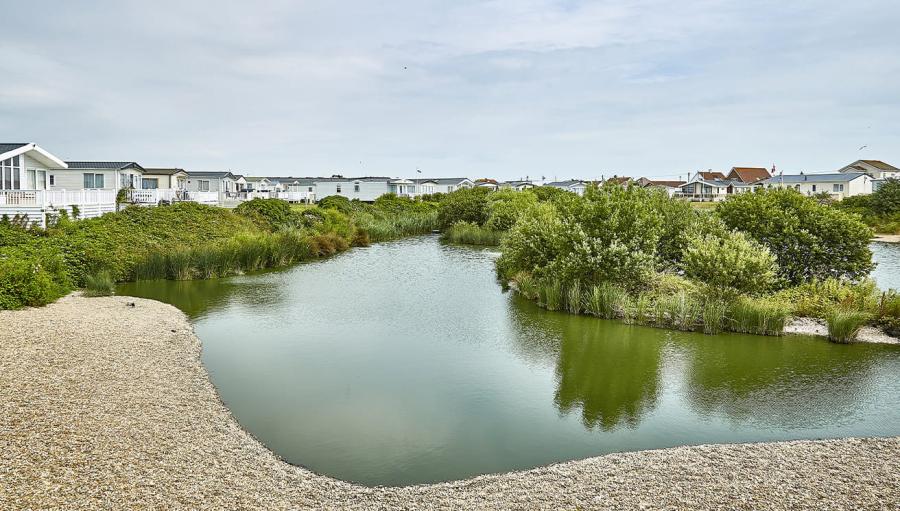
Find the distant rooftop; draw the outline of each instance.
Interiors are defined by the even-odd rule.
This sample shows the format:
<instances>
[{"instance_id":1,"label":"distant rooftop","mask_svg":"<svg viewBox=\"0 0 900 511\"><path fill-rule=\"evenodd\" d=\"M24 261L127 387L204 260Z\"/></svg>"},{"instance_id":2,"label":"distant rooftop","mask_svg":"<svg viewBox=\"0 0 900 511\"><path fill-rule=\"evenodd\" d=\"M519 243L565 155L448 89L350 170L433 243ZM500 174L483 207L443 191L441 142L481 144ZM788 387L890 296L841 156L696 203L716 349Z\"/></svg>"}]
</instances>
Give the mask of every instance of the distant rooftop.
<instances>
[{"instance_id":1,"label":"distant rooftop","mask_svg":"<svg viewBox=\"0 0 900 511\"><path fill-rule=\"evenodd\" d=\"M132 168L143 171L145 169L135 162L122 162L100 161L67 161L66 163L70 169L89 169L122 170Z\"/></svg>"},{"instance_id":2,"label":"distant rooftop","mask_svg":"<svg viewBox=\"0 0 900 511\"><path fill-rule=\"evenodd\" d=\"M767 184L772 184L789 183L794 184L806 182L848 182L863 176L868 176L864 173L824 173L820 174L808 174L786 175L778 175L764 181Z\"/></svg>"}]
</instances>

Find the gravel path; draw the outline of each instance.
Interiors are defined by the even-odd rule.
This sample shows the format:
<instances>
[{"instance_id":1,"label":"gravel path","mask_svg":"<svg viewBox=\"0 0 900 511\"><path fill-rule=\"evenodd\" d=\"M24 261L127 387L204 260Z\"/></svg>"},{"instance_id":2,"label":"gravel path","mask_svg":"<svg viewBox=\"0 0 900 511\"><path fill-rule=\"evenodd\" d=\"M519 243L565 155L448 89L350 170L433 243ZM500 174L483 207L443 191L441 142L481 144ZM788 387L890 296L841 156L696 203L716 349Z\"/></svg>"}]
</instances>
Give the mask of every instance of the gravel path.
<instances>
[{"instance_id":1,"label":"gravel path","mask_svg":"<svg viewBox=\"0 0 900 511\"><path fill-rule=\"evenodd\" d=\"M0 313L0 509L43 508L88 509L178 508L223 509L618 509L649 508L684 509L900 509L900 438L703 446L609 455L521 472L480 477L458 482L402 488L364 488L318 475L282 462L241 428L220 401L199 360L200 345L184 315L167 304L125 297L87 299L69 297L44 308Z\"/></svg>"}]
</instances>

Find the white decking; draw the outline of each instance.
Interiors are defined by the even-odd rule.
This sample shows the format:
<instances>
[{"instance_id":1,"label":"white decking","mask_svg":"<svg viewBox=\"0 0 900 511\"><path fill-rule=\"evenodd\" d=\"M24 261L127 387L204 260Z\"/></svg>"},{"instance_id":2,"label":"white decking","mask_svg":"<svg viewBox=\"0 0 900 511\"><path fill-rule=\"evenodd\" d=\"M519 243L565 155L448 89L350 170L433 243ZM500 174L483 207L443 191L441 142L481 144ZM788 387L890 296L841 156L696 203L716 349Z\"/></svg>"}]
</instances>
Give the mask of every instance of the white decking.
<instances>
[{"instance_id":1,"label":"white decking","mask_svg":"<svg viewBox=\"0 0 900 511\"><path fill-rule=\"evenodd\" d=\"M77 214L79 218L91 218L100 216L105 213L116 211L116 192L112 190L88 190L0 190L0 216L6 216L11 219L15 217L24 218L26 223L45 227L48 214L54 215L61 211L65 211L70 216Z\"/></svg>"}]
</instances>

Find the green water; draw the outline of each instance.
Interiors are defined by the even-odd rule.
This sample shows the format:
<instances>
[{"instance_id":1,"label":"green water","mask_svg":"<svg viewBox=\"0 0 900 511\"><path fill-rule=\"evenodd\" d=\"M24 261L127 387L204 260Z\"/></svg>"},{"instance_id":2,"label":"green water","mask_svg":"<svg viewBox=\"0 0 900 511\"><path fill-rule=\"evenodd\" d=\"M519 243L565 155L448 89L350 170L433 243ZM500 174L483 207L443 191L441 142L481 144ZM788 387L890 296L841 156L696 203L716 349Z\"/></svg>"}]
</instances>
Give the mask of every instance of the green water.
<instances>
[{"instance_id":1,"label":"green water","mask_svg":"<svg viewBox=\"0 0 900 511\"><path fill-rule=\"evenodd\" d=\"M244 427L285 460L337 478L373 485L402 485L456 479L608 453L692 444L900 434L900 347L887 345L839 345L812 338L688 334L546 311L501 289L494 276L492 252L443 246L432 236L352 250L329 260L297 266L288 270L219 280L187 282L146 282L121 286L120 293L155 298L175 304L191 316L203 344L203 361L223 400Z\"/></svg>"}]
</instances>

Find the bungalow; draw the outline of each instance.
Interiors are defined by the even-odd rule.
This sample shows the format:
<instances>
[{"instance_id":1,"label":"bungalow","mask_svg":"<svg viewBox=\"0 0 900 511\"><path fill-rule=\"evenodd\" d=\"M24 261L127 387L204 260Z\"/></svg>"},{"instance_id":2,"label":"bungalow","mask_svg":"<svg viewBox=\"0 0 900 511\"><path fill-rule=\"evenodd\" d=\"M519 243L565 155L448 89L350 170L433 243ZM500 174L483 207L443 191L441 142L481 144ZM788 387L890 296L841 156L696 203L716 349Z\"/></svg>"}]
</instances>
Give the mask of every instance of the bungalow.
<instances>
[{"instance_id":1,"label":"bungalow","mask_svg":"<svg viewBox=\"0 0 900 511\"><path fill-rule=\"evenodd\" d=\"M66 162L33 143L0 143L0 215L9 218L17 217L31 225L46 226L48 218L56 216L62 211L84 218L99 216L116 209L117 178L111 179L111 187L106 184L107 170L86 173L70 169Z\"/></svg>"},{"instance_id":2,"label":"bungalow","mask_svg":"<svg viewBox=\"0 0 900 511\"><path fill-rule=\"evenodd\" d=\"M790 188L806 195L814 195L825 192L833 198L840 200L847 197L872 193L872 177L865 173L840 173L806 174L802 173L798 175L781 175L770 178L761 183L767 188Z\"/></svg>"},{"instance_id":3,"label":"bungalow","mask_svg":"<svg viewBox=\"0 0 900 511\"><path fill-rule=\"evenodd\" d=\"M499 189L503 190L507 190L522 191L532 189L535 185L531 181L523 180L515 180L513 181L507 181L499 183Z\"/></svg>"},{"instance_id":4,"label":"bungalow","mask_svg":"<svg viewBox=\"0 0 900 511\"><path fill-rule=\"evenodd\" d=\"M210 204L217 204L224 201L228 198L232 198L236 196L237 190L237 180L231 172L225 171L206 171L202 172L194 171L188 171L188 177L186 185L186 192L189 200Z\"/></svg>"},{"instance_id":5,"label":"bungalow","mask_svg":"<svg viewBox=\"0 0 900 511\"><path fill-rule=\"evenodd\" d=\"M642 177L637 182L638 186L646 188L652 187L653 188L658 188L663 190L667 193L669 197L673 197L676 193L680 191L680 187L686 183L685 181L677 180L652 180Z\"/></svg>"},{"instance_id":6,"label":"bungalow","mask_svg":"<svg viewBox=\"0 0 900 511\"><path fill-rule=\"evenodd\" d=\"M336 195L367 202L372 202L379 197L391 191L390 184L392 179L388 177L369 177L347 178L339 175L335 175L329 178L313 178L316 198L318 200L328 196Z\"/></svg>"},{"instance_id":7,"label":"bungalow","mask_svg":"<svg viewBox=\"0 0 900 511\"><path fill-rule=\"evenodd\" d=\"M178 168L145 168L141 181L141 189L129 190L129 200L133 203L141 205L154 205L164 201L170 202L187 199L185 192L188 175L185 170Z\"/></svg>"},{"instance_id":8,"label":"bungalow","mask_svg":"<svg viewBox=\"0 0 900 511\"><path fill-rule=\"evenodd\" d=\"M304 202L309 203L315 201L315 182L313 178L298 178L272 177L268 179L275 184L276 191L274 197L293 202Z\"/></svg>"},{"instance_id":9,"label":"bungalow","mask_svg":"<svg viewBox=\"0 0 900 511\"><path fill-rule=\"evenodd\" d=\"M87 189L109 189L117 191L121 189L141 189L144 170L140 165L134 162L86 161L66 161L67 168L76 172L59 172L54 174L51 185L51 189L74 189L80 187Z\"/></svg>"},{"instance_id":10,"label":"bungalow","mask_svg":"<svg viewBox=\"0 0 900 511\"><path fill-rule=\"evenodd\" d=\"M582 180L571 180L550 182L543 186L547 186L557 188L571 192L583 197L588 184Z\"/></svg>"},{"instance_id":11,"label":"bungalow","mask_svg":"<svg viewBox=\"0 0 900 511\"><path fill-rule=\"evenodd\" d=\"M436 193L439 186L438 180L434 179L425 178L423 179L412 179L413 184L412 187L412 192L416 197L424 195L428 195Z\"/></svg>"},{"instance_id":12,"label":"bungalow","mask_svg":"<svg viewBox=\"0 0 900 511\"><path fill-rule=\"evenodd\" d=\"M473 181L467 178L435 178L428 181L434 181L434 191L429 193L440 193L444 194L451 193L457 190L465 188L472 188L476 185Z\"/></svg>"},{"instance_id":13,"label":"bungalow","mask_svg":"<svg viewBox=\"0 0 900 511\"><path fill-rule=\"evenodd\" d=\"M893 166L882 161L876 160L858 160L837 171L841 173L865 173L874 179L881 180L891 178L900 178L900 169Z\"/></svg>"},{"instance_id":14,"label":"bungalow","mask_svg":"<svg viewBox=\"0 0 900 511\"><path fill-rule=\"evenodd\" d=\"M694 201L718 201L723 200L729 195L739 193L745 193L761 187L763 182L770 177L768 170L763 168L745 167L733 167L726 176L723 172L711 171L699 171L685 183L679 186L679 191L675 192L674 196L688 199Z\"/></svg>"}]
</instances>

